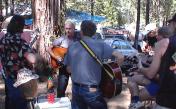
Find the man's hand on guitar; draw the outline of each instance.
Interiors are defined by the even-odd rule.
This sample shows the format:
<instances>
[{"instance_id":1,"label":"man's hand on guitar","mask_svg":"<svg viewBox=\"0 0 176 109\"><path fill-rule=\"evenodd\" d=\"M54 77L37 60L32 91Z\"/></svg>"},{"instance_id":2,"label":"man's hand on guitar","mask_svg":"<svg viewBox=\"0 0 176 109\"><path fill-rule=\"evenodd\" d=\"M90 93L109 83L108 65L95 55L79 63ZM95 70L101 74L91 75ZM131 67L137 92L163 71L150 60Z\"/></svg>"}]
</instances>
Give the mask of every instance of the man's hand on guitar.
<instances>
[{"instance_id":1,"label":"man's hand on guitar","mask_svg":"<svg viewBox=\"0 0 176 109\"><path fill-rule=\"evenodd\" d=\"M57 62L61 68L62 67L64 66L63 61L63 59L59 56L57 56Z\"/></svg>"},{"instance_id":2,"label":"man's hand on guitar","mask_svg":"<svg viewBox=\"0 0 176 109\"><path fill-rule=\"evenodd\" d=\"M58 56L57 55L57 60L58 62L62 62L63 61L62 57Z\"/></svg>"}]
</instances>

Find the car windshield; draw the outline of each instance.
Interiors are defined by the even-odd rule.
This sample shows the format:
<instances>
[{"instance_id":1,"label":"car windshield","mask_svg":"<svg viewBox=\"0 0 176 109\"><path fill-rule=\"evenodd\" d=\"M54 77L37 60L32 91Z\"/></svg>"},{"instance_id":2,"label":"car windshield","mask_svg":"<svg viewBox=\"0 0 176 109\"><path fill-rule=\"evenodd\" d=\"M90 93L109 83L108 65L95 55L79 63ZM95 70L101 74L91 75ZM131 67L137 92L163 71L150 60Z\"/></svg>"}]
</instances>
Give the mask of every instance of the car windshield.
<instances>
[{"instance_id":1,"label":"car windshield","mask_svg":"<svg viewBox=\"0 0 176 109\"><path fill-rule=\"evenodd\" d=\"M116 40L116 42L115 40L112 44L112 47L116 49L131 49L131 47L127 42L123 41Z\"/></svg>"},{"instance_id":2,"label":"car windshield","mask_svg":"<svg viewBox=\"0 0 176 109\"><path fill-rule=\"evenodd\" d=\"M105 38L116 38L120 39L125 40L125 36L123 35L104 35Z\"/></svg>"}]
</instances>

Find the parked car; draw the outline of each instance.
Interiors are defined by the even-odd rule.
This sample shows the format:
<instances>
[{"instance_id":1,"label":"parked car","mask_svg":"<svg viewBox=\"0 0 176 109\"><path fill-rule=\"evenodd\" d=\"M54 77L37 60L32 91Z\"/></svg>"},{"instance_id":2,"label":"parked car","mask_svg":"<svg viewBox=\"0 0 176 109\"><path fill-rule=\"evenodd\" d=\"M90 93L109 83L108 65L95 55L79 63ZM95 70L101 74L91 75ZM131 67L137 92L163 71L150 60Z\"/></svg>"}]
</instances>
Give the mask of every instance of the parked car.
<instances>
[{"instance_id":1,"label":"parked car","mask_svg":"<svg viewBox=\"0 0 176 109\"><path fill-rule=\"evenodd\" d=\"M102 39L104 39L103 35L100 33L95 33L95 34L92 38L97 40Z\"/></svg>"},{"instance_id":2,"label":"parked car","mask_svg":"<svg viewBox=\"0 0 176 109\"><path fill-rule=\"evenodd\" d=\"M102 36L106 39L116 39L127 40L127 37L125 35L121 34L105 34Z\"/></svg>"},{"instance_id":3,"label":"parked car","mask_svg":"<svg viewBox=\"0 0 176 109\"><path fill-rule=\"evenodd\" d=\"M119 39L106 39L103 41L111 46L111 47L120 52L124 55L126 56L135 55L139 52L134 48L132 46L128 41Z\"/></svg>"},{"instance_id":4,"label":"parked car","mask_svg":"<svg viewBox=\"0 0 176 109\"><path fill-rule=\"evenodd\" d=\"M120 52L124 55L127 56L134 56L138 54L138 51L134 48L132 46L130 42L124 40L118 39L106 39L103 41L111 46L111 47ZM136 67L134 66L136 65L131 63L131 62L126 61L119 67L121 67L122 73L126 74L124 75L129 75L129 69ZM114 61L114 59L110 58L112 59L107 59L103 61Z\"/></svg>"}]
</instances>

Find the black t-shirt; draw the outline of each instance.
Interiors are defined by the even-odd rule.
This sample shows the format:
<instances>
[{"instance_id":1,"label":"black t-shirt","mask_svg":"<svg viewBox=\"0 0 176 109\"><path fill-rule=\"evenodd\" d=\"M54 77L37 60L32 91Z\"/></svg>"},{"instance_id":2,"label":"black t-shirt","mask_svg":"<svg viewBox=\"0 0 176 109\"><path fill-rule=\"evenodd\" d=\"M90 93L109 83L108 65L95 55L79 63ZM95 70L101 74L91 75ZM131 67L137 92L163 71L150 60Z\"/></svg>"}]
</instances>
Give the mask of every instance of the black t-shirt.
<instances>
[{"instance_id":1,"label":"black t-shirt","mask_svg":"<svg viewBox=\"0 0 176 109\"><path fill-rule=\"evenodd\" d=\"M157 40L156 36L150 37L152 36L148 36L144 38L144 41L147 41L149 46L154 47L154 46L157 41Z\"/></svg>"},{"instance_id":2,"label":"black t-shirt","mask_svg":"<svg viewBox=\"0 0 176 109\"><path fill-rule=\"evenodd\" d=\"M175 64L175 63L172 57L173 57L173 56L176 52L176 36L174 36L169 38L169 44L167 49L161 60L161 62L160 67L158 72L159 74L159 82L160 88L158 93L156 97L156 100L157 104L174 109L176 108L176 102L175 104L176 98L176 73L175 75L174 71L169 70L169 68L170 66Z\"/></svg>"},{"instance_id":3,"label":"black t-shirt","mask_svg":"<svg viewBox=\"0 0 176 109\"><path fill-rule=\"evenodd\" d=\"M157 38L155 37L148 37L148 42L149 46L155 47L154 46L157 41Z\"/></svg>"}]
</instances>

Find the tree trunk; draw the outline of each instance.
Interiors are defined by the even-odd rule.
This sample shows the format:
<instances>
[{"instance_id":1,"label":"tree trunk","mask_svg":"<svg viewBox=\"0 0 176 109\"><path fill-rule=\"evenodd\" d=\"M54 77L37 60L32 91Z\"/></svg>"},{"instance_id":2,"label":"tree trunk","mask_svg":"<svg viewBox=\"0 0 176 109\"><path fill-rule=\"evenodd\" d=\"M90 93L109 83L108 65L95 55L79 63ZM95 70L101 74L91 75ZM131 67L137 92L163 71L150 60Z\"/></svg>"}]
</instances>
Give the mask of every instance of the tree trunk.
<instances>
[{"instance_id":1,"label":"tree trunk","mask_svg":"<svg viewBox=\"0 0 176 109\"><path fill-rule=\"evenodd\" d=\"M140 0L138 0L137 5L137 16L136 27L135 40L134 46L137 50L138 48L138 38L140 25Z\"/></svg>"},{"instance_id":2,"label":"tree trunk","mask_svg":"<svg viewBox=\"0 0 176 109\"><path fill-rule=\"evenodd\" d=\"M63 2L59 2L64 0L32 0L32 8L33 12L34 24L33 28L36 29L38 28L40 32L39 37L36 44L36 48L40 55L41 55L46 59L50 58L49 57L48 52L47 54L47 49L50 44L50 37L55 35L55 31L54 33L55 27L58 27L58 23L62 23L63 22L62 20L60 21L58 20L59 16L58 12L59 13L61 13L61 9L62 10L60 6L61 6L60 3L65 3Z\"/></svg>"},{"instance_id":3,"label":"tree trunk","mask_svg":"<svg viewBox=\"0 0 176 109\"><path fill-rule=\"evenodd\" d=\"M94 0L91 0L91 20L95 20L93 19L94 15Z\"/></svg>"},{"instance_id":4,"label":"tree trunk","mask_svg":"<svg viewBox=\"0 0 176 109\"><path fill-rule=\"evenodd\" d=\"M0 0L0 15L2 15L2 8L3 10L2 4L2 0Z\"/></svg>"},{"instance_id":5,"label":"tree trunk","mask_svg":"<svg viewBox=\"0 0 176 109\"><path fill-rule=\"evenodd\" d=\"M11 0L11 15L15 14L14 13L14 0Z\"/></svg>"},{"instance_id":6,"label":"tree trunk","mask_svg":"<svg viewBox=\"0 0 176 109\"><path fill-rule=\"evenodd\" d=\"M6 14L5 16L9 15L8 14L8 0L5 0L5 2Z\"/></svg>"},{"instance_id":7,"label":"tree trunk","mask_svg":"<svg viewBox=\"0 0 176 109\"><path fill-rule=\"evenodd\" d=\"M156 7L157 11L156 9L157 19L157 27L161 26L160 25L160 0L155 1L157 2L156 6L158 7Z\"/></svg>"},{"instance_id":8,"label":"tree trunk","mask_svg":"<svg viewBox=\"0 0 176 109\"><path fill-rule=\"evenodd\" d=\"M149 18L150 6L150 0L147 0L146 3L146 25L149 24Z\"/></svg>"}]
</instances>

